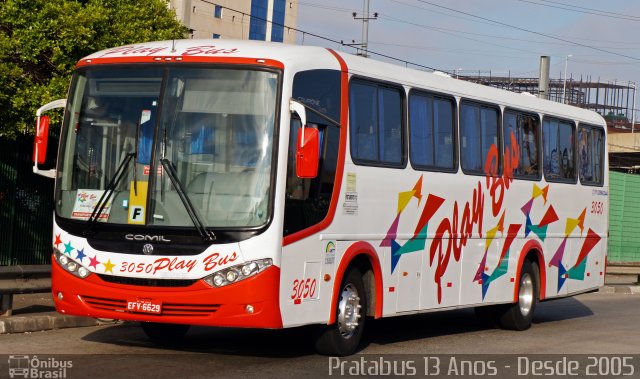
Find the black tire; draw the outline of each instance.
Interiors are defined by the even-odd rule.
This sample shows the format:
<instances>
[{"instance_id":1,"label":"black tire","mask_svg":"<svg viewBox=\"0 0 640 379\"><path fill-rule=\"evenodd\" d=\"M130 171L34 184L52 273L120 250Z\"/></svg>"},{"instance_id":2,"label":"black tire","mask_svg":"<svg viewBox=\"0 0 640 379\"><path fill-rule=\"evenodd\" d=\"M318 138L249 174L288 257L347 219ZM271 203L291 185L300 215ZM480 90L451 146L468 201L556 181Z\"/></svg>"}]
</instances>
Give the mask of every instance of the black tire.
<instances>
[{"instance_id":1,"label":"black tire","mask_svg":"<svg viewBox=\"0 0 640 379\"><path fill-rule=\"evenodd\" d=\"M366 308L367 300L362 279L362 274L358 268L351 268L345 275L342 281L336 301L336 322L331 325L323 327L320 331L315 344L316 351L321 354L335 356L346 356L355 353L360 344L362 338L366 316ZM356 314L348 313L355 308ZM348 294L357 298L347 298ZM357 322L355 326L351 323Z\"/></svg>"},{"instance_id":2,"label":"black tire","mask_svg":"<svg viewBox=\"0 0 640 379\"><path fill-rule=\"evenodd\" d=\"M147 322L141 322L140 324L145 334L151 339L158 342L173 343L180 341L185 336L189 329L190 325Z\"/></svg>"},{"instance_id":3,"label":"black tire","mask_svg":"<svg viewBox=\"0 0 640 379\"><path fill-rule=\"evenodd\" d=\"M533 316L539 297L539 270L536 263L525 259L521 269L519 281L519 289L518 302L506 306L499 318L500 326L505 329L522 331L529 329L532 323Z\"/></svg>"}]
</instances>

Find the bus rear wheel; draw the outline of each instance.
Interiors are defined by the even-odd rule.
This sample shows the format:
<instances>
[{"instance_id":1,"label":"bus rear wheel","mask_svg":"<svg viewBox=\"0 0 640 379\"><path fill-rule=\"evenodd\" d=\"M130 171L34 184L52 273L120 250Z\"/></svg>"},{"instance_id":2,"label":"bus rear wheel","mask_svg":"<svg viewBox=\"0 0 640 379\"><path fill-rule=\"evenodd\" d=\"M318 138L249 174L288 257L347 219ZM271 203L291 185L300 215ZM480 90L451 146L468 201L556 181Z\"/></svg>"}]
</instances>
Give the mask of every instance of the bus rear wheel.
<instances>
[{"instance_id":1,"label":"bus rear wheel","mask_svg":"<svg viewBox=\"0 0 640 379\"><path fill-rule=\"evenodd\" d=\"M522 267L519 282L518 302L508 305L501 314L499 318L500 326L505 329L522 331L530 328L532 322L533 316L539 297L539 272L537 264L528 260L524 260Z\"/></svg>"},{"instance_id":2,"label":"bus rear wheel","mask_svg":"<svg viewBox=\"0 0 640 379\"><path fill-rule=\"evenodd\" d=\"M334 324L324 327L320 332L315 345L317 352L324 355L345 356L355 353L360 343L363 334L365 321L367 299L360 270L356 268L351 268L344 277L341 284L337 299L336 310L336 321Z\"/></svg>"},{"instance_id":3,"label":"bus rear wheel","mask_svg":"<svg viewBox=\"0 0 640 379\"><path fill-rule=\"evenodd\" d=\"M141 322L140 324L145 334L151 339L158 342L178 342L185 336L189 329L190 325L147 322Z\"/></svg>"}]
</instances>

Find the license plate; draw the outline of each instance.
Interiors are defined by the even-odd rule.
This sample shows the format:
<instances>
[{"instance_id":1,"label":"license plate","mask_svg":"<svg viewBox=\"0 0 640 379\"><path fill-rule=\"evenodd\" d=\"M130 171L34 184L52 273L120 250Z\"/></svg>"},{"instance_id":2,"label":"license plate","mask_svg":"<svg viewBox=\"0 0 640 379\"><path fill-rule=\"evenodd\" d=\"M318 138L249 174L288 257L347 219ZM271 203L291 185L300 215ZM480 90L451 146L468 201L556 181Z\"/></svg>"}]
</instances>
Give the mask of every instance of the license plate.
<instances>
[{"instance_id":1,"label":"license plate","mask_svg":"<svg viewBox=\"0 0 640 379\"><path fill-rule=\"evenodd\" d=\"M137 300L127 301L127 311L132 312L141 313L160 314L162 309L162 303L157 301L145 299L139 299Z\"/></svg>"}]
</instances>

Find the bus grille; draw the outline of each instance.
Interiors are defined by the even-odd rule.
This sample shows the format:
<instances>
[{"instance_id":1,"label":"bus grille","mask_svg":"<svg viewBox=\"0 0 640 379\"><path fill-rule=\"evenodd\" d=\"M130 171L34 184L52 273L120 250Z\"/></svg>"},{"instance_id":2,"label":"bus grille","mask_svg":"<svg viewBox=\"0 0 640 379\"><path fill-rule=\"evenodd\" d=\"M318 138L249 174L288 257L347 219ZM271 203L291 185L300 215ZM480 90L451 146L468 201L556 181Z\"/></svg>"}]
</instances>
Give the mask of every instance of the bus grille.
<instances>
[{"instance_id":1,"label":"bus grille","mask_svg":"<svg viewBox=\"0 0 640 379\"><path fill-rule=\"evenodd\" d=\"M163 303L161 315L167 316L188 317L198 316L207 317L214 313L220 308L221 304L195 304L173 303ZM80 295L81 299L89 306L93 309L120 312L126 312L127 301L122 299L118 299L98 297Z\"/></svg>"},{"instance_id":2,"label":"bus grille","mask_svg":"<svg viewBox=\"0 0 640 379\"><path fill-rule=\"evenodd\" d=\"M192 285L198 281L198 279L161 279L139 278L125 277L97 274L103 280L110 283L139 286L154 287L187 287Z\"/></svg>"}]
</instances>

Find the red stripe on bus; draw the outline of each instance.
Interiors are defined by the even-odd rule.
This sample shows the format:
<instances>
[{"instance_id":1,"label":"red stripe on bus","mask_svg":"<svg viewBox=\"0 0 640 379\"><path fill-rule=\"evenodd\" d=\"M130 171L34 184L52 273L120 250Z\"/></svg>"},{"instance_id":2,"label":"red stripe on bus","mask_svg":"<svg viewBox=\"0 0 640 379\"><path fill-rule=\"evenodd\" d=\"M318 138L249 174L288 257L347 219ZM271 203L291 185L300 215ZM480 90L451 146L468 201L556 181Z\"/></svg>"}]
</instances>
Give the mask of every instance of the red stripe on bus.
<instances>
[{"instance_id":1,"label":"red stripe on bus","mask_svg":"<svg viewBox=\"0 0 640 379\"><path fill-rule=\"evenodd\" d=\"M375 249L371 244L361 241L353 244L348 248L342 258L335 276L331 306L330 316L328 324L333 324L336 320L336 308L337 304L336 299L338 298L341 284L345 273L350 263L359 255L363 255L369 258L373 270L375 285L375 318L382 318L382 312L383 298L382 293L383 289L382 284L382 275L379 260Z\"/></svg>"},{"instance_id":2,"label":"red stripe on bus","mask_svg":"<svg viewBox=\"0 0 640 379\"><path fill-rule=\"evenodd\" d=\"M515 278L517 279L514 289L513 301L518 302L519 286L519 280L521 273L521 269L524 259L531 250L535 249L539 264L539 281L540 291L539 296L541 301L546 298L546 265L544 261L543 250L539 242L533 240L529 240L523 245L516 270L516 274Z\"/></svg>"}]
</instances>

